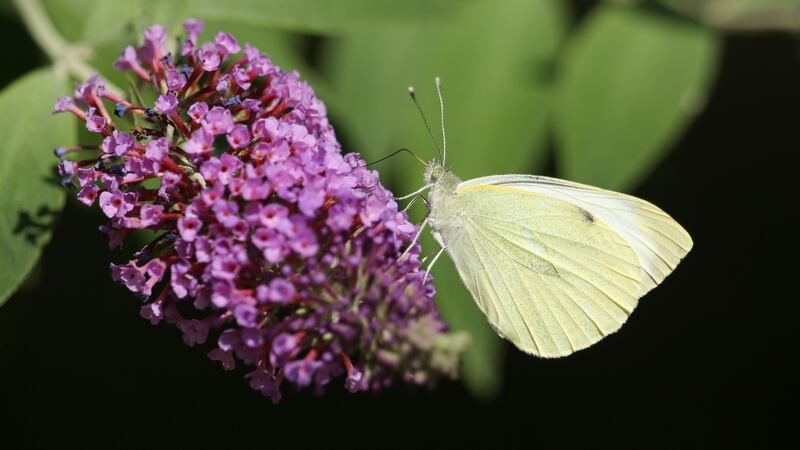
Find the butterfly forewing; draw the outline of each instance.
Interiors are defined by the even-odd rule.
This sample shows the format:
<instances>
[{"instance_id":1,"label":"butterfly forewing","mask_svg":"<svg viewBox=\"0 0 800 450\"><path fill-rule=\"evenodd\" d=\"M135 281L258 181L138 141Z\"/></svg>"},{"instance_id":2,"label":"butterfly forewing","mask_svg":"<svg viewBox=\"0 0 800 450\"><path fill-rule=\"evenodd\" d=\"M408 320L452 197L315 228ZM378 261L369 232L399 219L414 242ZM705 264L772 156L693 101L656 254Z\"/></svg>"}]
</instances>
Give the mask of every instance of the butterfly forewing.
<instances>
[{"instance_id":1,"label":"butterfly forewing","mask_svg":"<svg viewBox=\"0 0 800 450\"><path fill-rule=\"evenodd\" d=\"M682 258L686 255L693 245L692 239L682 226L663 211L651 203L635 197L589 186L553 178L529 175L501 175L474 179L461 183L458 189L466 189L476 186L504 186L562 200L584 209L604 222L618 233L629 243L636 253L641 267L642 295L657 285L673 271Z\"/></svg>"},{"instance_id":2,"label":"butterfly forewing","mask_svg":"<svg viewBox=\"0 0 800 450\"><path fill-rule=\"evenodd\" d=\"M566 201L509 186L464 183L458 190L455 200L460 217L440 227L439 231L463 280L492 325L504 336L524 351L546 357L564 356L592 344L621 326L635 306L642 291L639 258L628 241L603 221L587 210Z\"/></svg>"}]
</instances>

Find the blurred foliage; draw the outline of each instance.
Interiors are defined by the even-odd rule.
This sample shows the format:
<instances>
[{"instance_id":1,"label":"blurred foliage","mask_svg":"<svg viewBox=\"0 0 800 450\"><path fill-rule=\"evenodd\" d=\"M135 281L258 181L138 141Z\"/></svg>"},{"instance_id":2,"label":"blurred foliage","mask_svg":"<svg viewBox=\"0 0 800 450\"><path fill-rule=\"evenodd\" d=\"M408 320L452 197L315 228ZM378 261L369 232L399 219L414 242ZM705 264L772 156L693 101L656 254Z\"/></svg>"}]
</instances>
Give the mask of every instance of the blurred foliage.
<instances>
[{"instance_id":1,"label":"blurred foliage","mask_svg":"<svg viewBox=\"0 0 800 450\"><path fill-rule=\"evenodd\" d=\"M430 159L436 150L407 94L406 87L413 84L438 139L438 107L433 82L435 76L443 77L449 142L448 164L463 178L511 172L540 173L554 164L559 176L618 189L629 189L646 177L702 108L718 64L721 43L720 30L798 30L800 1L780 0L622 0L599 2L579 18L570 3L557 0L169 0L40 0L58 35L71 45L82 48L88 64L118 86L127 86L127 76L110 68L124 46L139 41L139 32L155 21L178 33L183 19L194 16L207 21L205 39L222 28L263 49L286 70L299 69L329 107L347 151L359 151L372 160L405 146ZM56 71L45 67L7 86L0 96L0 134L6 139L0 151L0 187L5 193L0 203L0 301L8 297L30 271L50 233L48 225L63 203L63 193L52 185L53 146L76 142L79 126L66 117L51 118L49 112L55 98L70 91ZM490 329L455 274L452 264L443 260L435 268L437 299L444 316L455 328L469 331L473 339L465 361L465 380L476 396L489 397L499 390L505 345ZM422 167L409 157L399 156L380 166L384 181L400 195L420 187ZM21 217L27 217L38 235L32 243L19 230ZM437 247L428 236L423 241L424 253L434 254ZM18 15L6 0L0 2L0 14ZM58 54L48 54L57 69L65 70ZM418 220L425 211L415 206L411 214Z\"/></svg>"},{"instance_id":2,"label":"blurred foliage","mask_svg":"<svg viewBox=\"0 0 800 450\"><path fill-rule=\"evenodd\" d=\"M375 29L384 25L408 22L417 22L441 15L462 3L467 3L474 0L341 0L331 1L309 0L185 0L192 15L202 19L214 19L258 26L274 27L289 30L313 33L346 33L356 29Z\"/></svg>"},{"instance_id":3,"label":"blurred foliage","mask_svg":"<svg viewBox=\"0 0 800 450\"><path fill-rule=\"evenodd\" d=\"M65 116L54 119L49 118L54 99L62 94L67 87L66 79L58 76L52 68L44 68L31 73L15 81L0 94L0 135L3 139L3 145L0 151L0 190L3 194L0 210L0 304L21 284L36 262L44 245L49 241L52 228L64 203L64 191L52 170L54 158L52 151L58 145L75 141L76 136L73 118Z\"/></svg>"},{"instance_id":4,"label":"blurred foliage","mask_svg":"<svg viewBox=\"0 0 800 450\"><path fill-rule=\"evenodd\" d=\"M639 181L658 161L672 141L701 107L717 61L719 42L716 35L708 29L687 21L640 10L602 6L592 13L564 50L556 103L555 128L559 152L558 162L564 176L572 180L611 189L624 189Z\"/></svg>"},{"instance_id":5,"label":"blurred foliage","mask_svg":"<svg viewBox=\"0 0 800 450\"><path fill-rule=\"evenodd\" d=\"M658 0L661 5L678 13L691 17L708 25L719 28L734 31L782 30L797 32L800 28L800 0Z\"/></svg>"}]
</instances>

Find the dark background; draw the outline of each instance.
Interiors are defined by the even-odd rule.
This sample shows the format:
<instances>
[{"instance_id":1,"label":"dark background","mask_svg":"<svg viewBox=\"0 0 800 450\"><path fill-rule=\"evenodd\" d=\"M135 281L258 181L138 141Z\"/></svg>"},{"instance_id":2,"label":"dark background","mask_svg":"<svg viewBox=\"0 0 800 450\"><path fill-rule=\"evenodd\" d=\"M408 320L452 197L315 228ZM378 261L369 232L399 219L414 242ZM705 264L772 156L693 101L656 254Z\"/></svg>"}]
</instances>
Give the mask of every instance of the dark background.
<instances>
[{"instance_id":1,"label":"dark background","mask_svg":"<svg viewBox=\"0 0 800 450\"><path fill-rule=\"evenodd\" d=\"M692 234L696 247L662 286L647 295L622 331L568 358L548 361L527 356L509 347L502 393L496 401L476 402L459 383L445 383L434 390L409 391L398 386L381 395L349 394L334 382L323 397L288 391L278 407L248 387L241 370L228 374L204 356L204 350L183 346L178 330L167 326L154 327L138 316L138 302L106 275L109 257L104 238L95 231L99 216L71 200L55 225L55 234L32 281L0 310L0 430L4 448L88 446L111 448L147 448L171 444L177 448L237 447L242 448L315 447L388 448L492 446L536 448L571 447L578 443L595 448L706 448L732 445L751 449L777 446L780 393L774 343L788 340L792 329L778 326L773 317L785 316L798 294L789 289L797 258L791 257L789 231L796 230L797 128L800 99L800 44L787 34L729 35L721 68L706 109L658 168L634 193L668 210ZM17 23L0 17L0 39L15 65L0 71L0 86L41 63L34 45Z\"/></svg>"}]
</instances>

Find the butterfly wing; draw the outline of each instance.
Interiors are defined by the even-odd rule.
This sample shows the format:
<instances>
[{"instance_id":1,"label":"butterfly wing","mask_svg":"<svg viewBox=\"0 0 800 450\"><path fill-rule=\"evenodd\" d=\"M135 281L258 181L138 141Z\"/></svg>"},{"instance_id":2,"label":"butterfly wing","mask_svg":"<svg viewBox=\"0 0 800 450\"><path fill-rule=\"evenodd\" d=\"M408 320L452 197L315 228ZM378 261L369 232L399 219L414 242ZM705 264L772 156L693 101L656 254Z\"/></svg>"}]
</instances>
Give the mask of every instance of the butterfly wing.
<instances>
[{"instance_id":1,"label":"butterfly wing","mask_svg":"<svg viewBox=\"0 0 800 450\"><path fill-rule=\"evenodd\" d=\"M641 292L640 268L637 256L630 244L617 232L601 220L594 218L583 208L562 200L517 188L497 185L470 185L457 190L456 201L459 214L454 221L446 223L438 230L465 284L490 322L499 333L524 351L546 357L564 356L593 344L622 325L636 305Z\"/></svg>"},{"instance_id":2,"label":"butterfly wing","mask_svg":"<svg viewBox=\"0 0 800 450\"><path fill-rule=\"evenodd\" d=\"M465 181L458 186L451 220L442 222L438 230L465 284L488 319L498 332L524 351L546 357L564 356L589 346L620 328L635 307L639 298L663 280L692 246L692 240L682 227L657 207L634 197L552 178L523 175L505 175Z\"/></svg>"},{"instance_id":3,"label":"butterfly wing","mask_svg":"<svg viewBox=\"0 0 800 450\"><path fill-rule=\"evenodd\" d=\"M505 186L562 200L589 211L592 215L599 218L623 237L635 251L642 269L641 277L642 295L656 286L673 271L682 258L689 252L693 244L691 237L680 225L662 210L648 202L632 196L558 179L540 176L526 175L502 175L473 179L460 184L458 189L466 189L476 186Z\"/></svg>"}]
</instances>

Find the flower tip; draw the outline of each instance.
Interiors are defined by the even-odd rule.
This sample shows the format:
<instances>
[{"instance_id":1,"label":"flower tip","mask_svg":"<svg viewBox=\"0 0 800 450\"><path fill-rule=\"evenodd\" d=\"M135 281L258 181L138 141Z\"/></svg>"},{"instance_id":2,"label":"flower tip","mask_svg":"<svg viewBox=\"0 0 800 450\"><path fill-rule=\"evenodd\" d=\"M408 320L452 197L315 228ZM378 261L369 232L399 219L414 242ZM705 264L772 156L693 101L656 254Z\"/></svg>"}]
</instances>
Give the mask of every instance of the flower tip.
<instances>
[{"instance_id":1,"label":"flower tip","mask_svg":"<svg viewBox=\"0 0 800 450\"><path fill-rule=\"evenodd\" d=\"M115 106L114 114L118 117L123 117L123 116L127 110L127 107L123 104L118 102Z\"/></svg>"},{"instance_id":2,"label":"flower tip","mask_svg":"<svg viewBox=\"0 0 800 450\"><path fill-rule=\"evenodd\" d=\"M149 255L143 250L139 250L141 251L138 251L133 254L134 258L136 258L140 264L144 264L150 261L151 259Z\"/></svg>"},{"instance_id":3,"label":"flower tip","mask_svg":"<svg viewBox=\"0 0 800 450\"><path fill-rule=\"evenodd\" d=\"M345 381L345 389L352 393L358 392L360 389L360 382L362 378L362 372L354 368L347 377Z\"/></svg>"},{"instance_id":4,"label":"flower tip","mask_svg":"<svg viewBox=\"0 0 800 450\"><path fill-rule=\"evenodd\" d=\"M118 164L110 167L109 169L113 174L121 177L126 175L127 173L126 169L122 166L122 165Z\"/></svg>"},{"instance_id":5,"label":"flower tip","mask_svg":"<svg viewBox=\"0 0 800 450\"><path fill-rule=\"evenodd\" d=\"M240 99L239 95L237 95L225 101L223 104L226 108L230 108L237 105L241 103L241 99Z\"/></svg>"}]
</instances>

